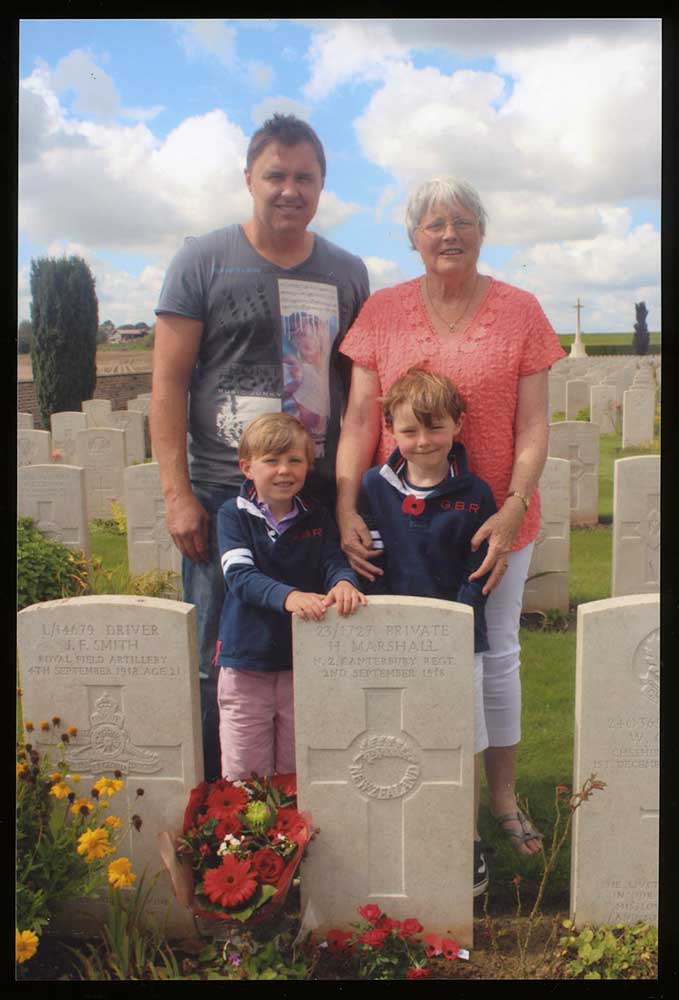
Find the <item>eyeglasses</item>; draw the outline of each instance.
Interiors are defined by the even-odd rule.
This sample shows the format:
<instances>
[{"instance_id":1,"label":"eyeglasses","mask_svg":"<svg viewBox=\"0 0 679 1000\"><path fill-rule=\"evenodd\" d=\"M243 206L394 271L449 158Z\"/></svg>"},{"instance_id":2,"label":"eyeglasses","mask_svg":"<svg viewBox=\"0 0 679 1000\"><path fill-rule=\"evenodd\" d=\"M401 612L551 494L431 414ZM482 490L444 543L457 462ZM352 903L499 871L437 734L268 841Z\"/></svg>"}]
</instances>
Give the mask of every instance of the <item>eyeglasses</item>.
<instances>
[{"instance_id":1,"label":"eyeglasses","mask_svg":"<svg viewBox=\"0 0 679 1000\"><path fill-rule=\"evenodd\" d=\"M415 227L421 229L428 237L435 238L441 236L451 227L458 234L465 232L477 224L477 222L462 218L458 218L451 220L437 219L430 223L424 226Z\"/></svg>"}]
</instances>

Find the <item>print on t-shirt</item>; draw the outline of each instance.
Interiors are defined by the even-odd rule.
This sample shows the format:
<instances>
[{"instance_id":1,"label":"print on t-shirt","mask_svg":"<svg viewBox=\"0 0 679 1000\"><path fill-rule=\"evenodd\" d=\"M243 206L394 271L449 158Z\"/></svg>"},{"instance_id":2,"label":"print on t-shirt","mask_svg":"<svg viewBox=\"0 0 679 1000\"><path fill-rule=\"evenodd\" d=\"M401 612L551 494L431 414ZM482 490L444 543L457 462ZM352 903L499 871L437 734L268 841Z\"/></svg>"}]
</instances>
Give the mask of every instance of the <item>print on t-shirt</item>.
<instances>
[{"instance_id":1,"label":"print on t-shirt","mask_svg":"<svg viewBox=\"0 0 679 1000\"><path fill-rule=\"evenodd\" d=\"M339 329L339 312L336 286L324 283L278 279L282 326L283 396L282 405L285 412L291 413L303 422L314 442L316 458L324 456L327 425L330 414L329 365L332 346Z\"/></svg>"}]
</instances>

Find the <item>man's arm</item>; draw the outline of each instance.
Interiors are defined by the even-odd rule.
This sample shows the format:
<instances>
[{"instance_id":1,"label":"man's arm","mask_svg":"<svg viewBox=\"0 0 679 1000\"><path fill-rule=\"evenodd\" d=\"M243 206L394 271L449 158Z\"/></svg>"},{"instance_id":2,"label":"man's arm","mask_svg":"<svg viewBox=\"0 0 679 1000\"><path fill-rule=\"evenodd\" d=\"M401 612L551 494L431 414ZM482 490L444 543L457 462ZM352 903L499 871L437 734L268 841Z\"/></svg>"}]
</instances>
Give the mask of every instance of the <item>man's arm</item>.
<instances>
[{"instance_id":1,"label":"man's arm","mask_svg":"<svg viewBox=\"0 0 679 1000\"><path fill-rule=\"evenodd\" d=\"M188 389L198 353L203 330L202 322L167 312L157 317L155 331L150 426L153 443L160 470L161 483L165 499L167 524L174 543L182 554L195 562L206 563L209 558L208 546L210 517L193 493L189 477L187 454L187 411Z\"/></svg>"}]
</instances>

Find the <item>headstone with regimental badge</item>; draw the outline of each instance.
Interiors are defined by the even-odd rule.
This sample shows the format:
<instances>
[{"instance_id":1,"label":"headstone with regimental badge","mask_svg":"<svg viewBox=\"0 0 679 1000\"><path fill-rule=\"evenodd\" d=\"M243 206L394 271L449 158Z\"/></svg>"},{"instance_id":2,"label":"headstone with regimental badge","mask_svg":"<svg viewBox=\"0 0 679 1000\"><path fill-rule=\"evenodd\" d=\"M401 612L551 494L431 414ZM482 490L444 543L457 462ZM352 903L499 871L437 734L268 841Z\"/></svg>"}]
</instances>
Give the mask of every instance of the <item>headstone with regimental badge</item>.
<instances>
[{"instance_id":1,"label":"headstone with regimental badge","mask_svg":"<svg viewBox=\"0 0 679 1000\"><path fill-rule=\"evenodd\" d=\"M650 455L617 459L614 464L612 584L611 591L613 596L658 592L660 588L660 455Z\"/></svg>"},{"instance_id":2,"label":"headstone with regimental badge","mask_svg":"<svg viewBox=\"0 0 679 1000\"><path fill-rule=\"evenodd\" d=\"M660 635L658 594L620 597L578 605L577 635L574 768L573 789L577 793L592 773L605 783L605 788L595 792L575 810L573 821L571 867L571 916L577 926L623 923L630 925L640 920L657 924L658 905Z\"/></svg>"},{"instance_id":3,"label":"headstone with regimental badge","mask_svg":"<svg viewBox=\"0 0 679 1000\"><path fill-rule=\"evenodd\" d=\"M111 501L115 500L124 510L124 496L123 473L126 463L126 454L125 431L117 429L101 427L78 432L76 436L76 463L85 469L88 515L89 521L96 518L110 519L112 515Z\"/></svg>"},{"instance_id":4,"label":"headstone with regimental badge","mask_svg":"<svg viewBox=\"0 0 679 1000\"><path fill-rule=\"evenodd\" d=\"M49 431L26 429L18 429L17 434L17 463L18 467L25 466L49 464L52 460L51 453L51 436Z\"/></svg>"},{"instance_id":5,"label":"headstone with regimental badge","mask_svg":"<svg viewBox=\"0 0 679 1000\"><path fill-rule=\"evenodd\" d=\"M322 933L335 926L349 929L359 904L374 903L395 920L415 915L429 931L449 934L466 947L472 943L474 693L473 670L473 611L463 604L416 597L374 597L354 615L343 619L330 607L322 623L293 621L295 712L298 795L300 808L309 810L315 826L321 828L300 871L304 925Z\"/></svg>"},{"instance_id":6,"label":"headstone with regimental badge","mask_svg":"<svg viewBox=\"0 0 679 1000\"><path fill-rule=\"evenodd\" d=\"M599 485L598 478L600 429L597 424L581 421L566 421L550 424L549 435L549 456L569 460L571 465L571 492L570 501L571 525L590 525L598 523L598 497Z\"/></svg>"},{"instance_id":7,"label":"headstone with regimental badge","mask_svg":"<svg viewBox=\"0 0 679 1000\"><path fill-rule=\"evenodd\" d=\"M162 867L156 837L162 831L179 832L190 791L203 778L195 616L194 605L146 597L103 595L46 602L29 607L18 614L19 667L25 719L49 719L58 714L64 727L76 725L78 732L64 750L71 771L80 775L76 793L85 796L100 776L112 777L115 771L121 771L125 786L111 801L110 812L128 823L134 814L141 816L141 830L131 829L119 853L130 858L138 879L147 868L146 886ZM194 925L188 911L175 904L167 875L163 871L151 893L147 911L163 925L167 909L167 934L176 937L191 934ZM106 895L101 901L79 900L58 915L55 928L91 936L92 924L106 915ZM55 741L59 734L42 733L36 726L32 742Z\"/></svg>"},{"instance_id":8,"label":"headstone with regimental badge","mask_svg":"<svg viewBox=\"0 0 679 1000\"><path fill-rule=\"evenodd\" d=\"M88 557L90 551L85 488L85 474L83 468L53 464L21 467L17 472L17 515L32 518L39 531L48 538L57 541L71 549L82 552Z\"/></svg>"},{"instance_id":9,"label":"headstone with regimental badge","mask_svg":"<svg viewBox=\"0 0 679 1000\"><path fill-rule=\"evenodd\" d=\"M126 509L127 517L127 543L129 570L133 574L141 574L155 570L181 573L181 556L167 529L165 504L160 479L158 463L147 463L142 465L130 466L125 470Z\"/></svg>"}]
</instances>

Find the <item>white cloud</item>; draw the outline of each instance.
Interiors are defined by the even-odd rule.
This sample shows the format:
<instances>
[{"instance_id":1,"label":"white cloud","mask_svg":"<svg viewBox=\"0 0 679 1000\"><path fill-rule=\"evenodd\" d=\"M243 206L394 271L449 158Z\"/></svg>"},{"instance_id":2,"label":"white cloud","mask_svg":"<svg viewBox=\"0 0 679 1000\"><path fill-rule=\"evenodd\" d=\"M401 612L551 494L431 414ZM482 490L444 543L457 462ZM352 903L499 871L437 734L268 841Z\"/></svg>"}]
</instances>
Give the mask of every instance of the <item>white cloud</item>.
<instances>
[{"instance_id":1,"label":"white cloud","mask_svg":"<svg viewBox=\"0 0 679 1000\"><path fill-rule=\"evenodd\" d=\"M317 213L310 228L326 232L343 223L362 210L358 204L351 202L344 202L333 192L323 189L321 196Z\"/></svg>"},{"instance_id":2,"label":"white cloud","mask_svg":"<svg viewBox=\"0 0 679 1000\"><path fill-rule=\"evenodd\" d=\"M252 110L251 115L252 119L258 126L262 124L275 113L288 114L292 114L303 120L309 122L311 115L311 111L309 106L290 98L282 96L272 96L266 98L257 104Z\"/></svg>"},{"instance_id":3,"label":"white cloud","mask_svg":"<svg viewBox=\"0 0 679 1000\"><path fill-rule=\"evenodd\" d=\"M378 22L355 22L339 21L327 30L313 36L308 56L311 64L311 76L304 88L305 95L312 100L321 100L337 87L349 81L381 79L392 64L405 58L408 48L407 44L396 41L388 27Z\"/></svg>"},{"instance_id":4,"label":"white cloud","mask_svg":"<svg viewBox=\"0 0 679 1000\"><path fill-rule=\"evenodd\" d=\"M171 22L179 34L181 44L187 54L191 58L196 58L205 54L216 59L224 66L232 67L235 56L235 49L236 29L221 19L176 19Z\"/></svg>"},{"instance_id":5,"label":"white cloud","mask_svg":"<svg viewBox=\"0 0 679 1000\"><path fill-rule=\"evenodd\" d=\"M364 256L363 259L368 271L370 283L370 291L374 292L382 288L390 287L402 281L406 278L398 263L394 261L375 256Z\"/></svg>"}]
</instances>

